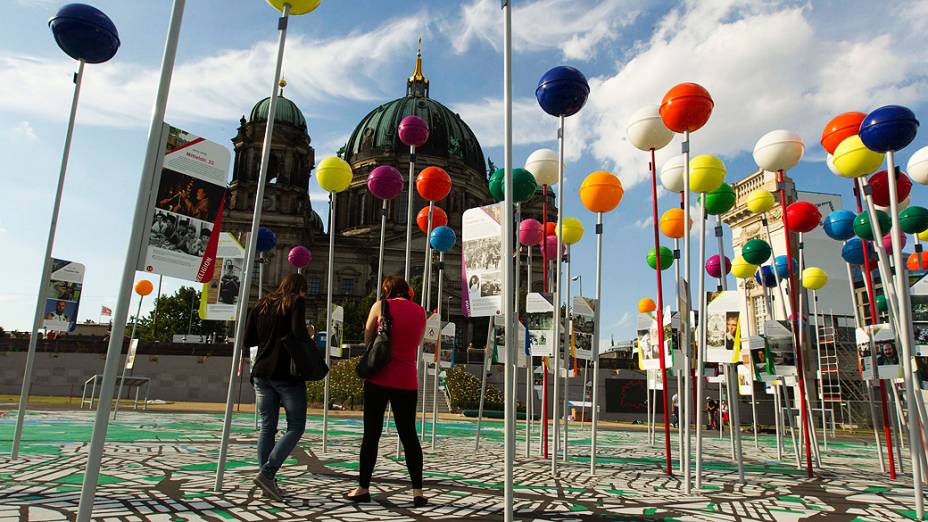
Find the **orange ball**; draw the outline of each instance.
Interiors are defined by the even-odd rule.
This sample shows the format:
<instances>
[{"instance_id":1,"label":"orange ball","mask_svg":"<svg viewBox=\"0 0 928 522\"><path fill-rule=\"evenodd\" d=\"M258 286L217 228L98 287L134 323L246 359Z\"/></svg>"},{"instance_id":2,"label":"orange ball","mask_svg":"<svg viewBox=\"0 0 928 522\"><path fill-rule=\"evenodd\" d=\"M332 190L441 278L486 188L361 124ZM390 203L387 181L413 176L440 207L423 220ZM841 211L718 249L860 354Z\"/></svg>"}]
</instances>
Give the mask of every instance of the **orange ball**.
<instances>
[{"instance_id":1,"label":"orange ball","mask_svg":"<svg viewBox=\"0 0 928 522\"><path fill-rule=\"evenodd\" d=\"M664 96L660 106L659 112L662 120L667 128L677 133L688 131L692 132L698 130L708 121L714 106L714 102L706 89L696 83L686 82L672 87Z\"/></svg>"},{"instance_id":2,"label":"orange ball","mask_svg":"<svg viewBox=\"0 0 928 522\"><path fill-rule=\"evenodd\" d=\"M616 208L620 202L624 194L624 190L620 181L614 174L604 171L597 171L588 175L583 181L579 190L580 197L583 204L586 208L592 212L609 212Z\"/></svg>"},{"instance_id":3,"label":"orange ball","mask_svg":"<svg viewBox=\"0 0 928 522\"><path fill-rule=\"evenodd\" d=\"M447 172L442 168L433 166L429 166L422 170L417 177L416 184L417 190L421 197L429 201L438 201L444 199L450 191L451 187L451 179Z\"/></svg>"},{"instance_id":4,"label":"orange ball","mask_svg":"<svg viewBox=\"0 0 928 522\"><path fill-rule=\"evenodd\" d=\"M135 283L134 288L135 291L138 295L143 297L149 295L153 290L153 285L151 281L147 279L141 279Z\"/></svg>"},{"instance_id":5,"label":"orange ball","mask_svg":"<svg viewBox=\"0 0 928 522\"><path fill-rule=\"evenodd\" d=\"M652 312L656 310L656 303L652 299L648 298L642 298L638 303L638 311L641 313L648 313Z\"/></svg>"},{"instance_id":6,"label":"orange ball","mask_svg":"<svg viewBox=\"0 0 928 522\"><path fill-rule=\"evenodd\" d=\"M659 222L659 226L663 234L670 238L682 238L686 232L684 228L684 213L683 209L677 208L672 208L665 212L661 217ZM693 222L692 217L689 222L689 228L692 227Z\"/></svg>"},{"instance_id":7,"label":"orange ball","mask_svg":"<svg viewBox=\"0 0 928 522\"><path fill-rule=\"evenodd\" d=\"M557 223L556 221L550 221L546 223L545 228L545 235L548 236L554 236L556 235Z\"/></svg>"},{"instance_id":8,"label":"orange ball","mask_svg":"<svg viewBox=\"0 0 928 522\"><path fill-rule=\"evenodd\" d=\"M448 218L446 212L438 206L433 206L432 213L432 230L440 226L447 226ZM423 207L417 215L417 225L423 233L428 233L428 221L429 207Z\"/></svg>"},{"instance_id":9,"label":"orange ball","mask_svg":"<svg viewBox=\"0 0 928 522\"><path fill-rule=\"evenodd\" d=\"M838 115L828 122L823 130L820 142L825 150L830 154L834 154L837 147L844 139L857 134L861 124L866 117L866 114L859 112L847 112Z\"/></svg>"},{"instance_id":10,"label":"orange ball","mask_svg":"<svg viewBox=\"0 0 928 522\"><path fill-rule=\"evenodd\" d=\"M928 270L928 251L923 251L920 253L913 253L908 257L906 265L909 270L911 271Z\"/></svg>"}]
</instances>

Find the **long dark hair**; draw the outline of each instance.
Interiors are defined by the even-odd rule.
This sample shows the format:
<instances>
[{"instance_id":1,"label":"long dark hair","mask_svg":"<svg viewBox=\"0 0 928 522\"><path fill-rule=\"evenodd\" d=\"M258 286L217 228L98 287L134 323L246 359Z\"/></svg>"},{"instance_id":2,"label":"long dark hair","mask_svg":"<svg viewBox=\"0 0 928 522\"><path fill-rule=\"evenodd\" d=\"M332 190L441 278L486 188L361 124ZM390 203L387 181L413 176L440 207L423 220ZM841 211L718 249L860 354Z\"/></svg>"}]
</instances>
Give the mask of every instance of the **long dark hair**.
<instances>
[{"instance_id":1,"label":"long dark hair","mask_svg":"<svg viewBox=\"0 0 928 522\"><path fill-rule=\"evenodd\" d=\"M396 275L390 275L385 278L382 285L381 294L382 298L386 299L399 298L410 299L410 287L405 279Z\"/></svg>"},{"instance_id":2,"label":"long dark hair","mask_svg":"<svg viewBox=\"0 0 928 522\"><path fill-rule=\"evenodd\" d=\"M257 303L256 310L263 313L273 308L279 313L283 314L292 307L294 301L300 297L301 292L305 293L308 287L306 279L302 274L291 273L282 280L277 288L265 296Z\"/></svg>"}]
</instances>

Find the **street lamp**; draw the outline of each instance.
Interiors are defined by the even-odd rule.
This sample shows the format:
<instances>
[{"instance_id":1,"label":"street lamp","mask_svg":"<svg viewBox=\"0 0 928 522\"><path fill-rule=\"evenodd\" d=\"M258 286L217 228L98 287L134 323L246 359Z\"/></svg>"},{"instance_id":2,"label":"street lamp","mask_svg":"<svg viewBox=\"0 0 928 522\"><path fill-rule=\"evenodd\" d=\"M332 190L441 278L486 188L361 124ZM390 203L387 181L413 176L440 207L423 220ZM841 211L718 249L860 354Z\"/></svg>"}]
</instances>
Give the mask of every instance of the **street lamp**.
<instances>
[{"instance_id":1,"label":"street lamp","mask_svg":"<svg viewBox=\"0 0 928 522\"><path fill-rule=\"evenodd\" d=\"M571 278L572 281L578 281L579 283L579 292L578 292L580 296L583 296L582 287L582 274Z\"/></svg>"}]
</instances>

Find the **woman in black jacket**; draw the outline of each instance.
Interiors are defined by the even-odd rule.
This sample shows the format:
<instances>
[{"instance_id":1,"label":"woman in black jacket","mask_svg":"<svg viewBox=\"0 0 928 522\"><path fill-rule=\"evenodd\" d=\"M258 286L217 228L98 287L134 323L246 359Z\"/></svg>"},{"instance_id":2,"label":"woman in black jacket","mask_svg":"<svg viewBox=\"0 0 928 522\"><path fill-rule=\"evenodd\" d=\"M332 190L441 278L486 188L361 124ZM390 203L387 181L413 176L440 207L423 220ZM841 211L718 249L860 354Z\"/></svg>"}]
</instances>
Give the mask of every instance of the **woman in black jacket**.
<instances>
[{"instance_id":1,"label":"woman in black jacket","mask_svg":"<svg viewBox=\"0 0 928 522\"><path fill-rule=\"evenodd\" d=\"M252 366L251 378L256 394L256 404L261 420L257 449L260 471L253 481L271 499L281 501L284 495L276 483L276 473L299 441L305 429L307 404L305 379L291 375L291 355L282 339L288 336L295 341L291 345L316 349L312 334L305 325L305 305L304 300L307 288L306 278L299 274L290 274L283 279L277 289L262 298L248 314L244 347L258 346L258 351ZM279 410L282 405L285 410L287 418L287 429L284 435L275 442L278 426Z\"/></svg>"}]
</instances>

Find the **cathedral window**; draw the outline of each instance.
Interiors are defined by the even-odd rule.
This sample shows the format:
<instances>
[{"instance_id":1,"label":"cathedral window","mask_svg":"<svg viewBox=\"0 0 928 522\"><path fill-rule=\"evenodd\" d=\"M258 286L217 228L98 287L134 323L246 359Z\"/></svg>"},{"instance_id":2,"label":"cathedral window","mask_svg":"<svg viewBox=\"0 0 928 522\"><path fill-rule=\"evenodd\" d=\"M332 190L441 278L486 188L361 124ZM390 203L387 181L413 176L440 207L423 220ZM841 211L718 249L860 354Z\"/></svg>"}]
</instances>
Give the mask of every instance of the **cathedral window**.
<instances>
[{"instance_id":1,"label":"cathedral window","mask_svg":"<svg viewBox=\"0 0 928 522\"><path fill-rule=\"evenodd\" d=\"M339 294L344 295L354 295L355 278L351 277L341 277L339 283Z\"/></svg>"},{"instance_id":2,"label":"cathedral window","mask_svg":"<svg viewBox=\"0 0 928 522\"><path fill-rule=\"evenodd\" d=\"M317 295L321 293L321 281L320 277L316 276L312 276L307 279L308 293L311 295Z\"/></svg>"},{"instance_id":3,"label":"cathedral window","mask_svg":"<svg viewBox=\"0 0 928 522\"><path fill-rule=\"evenodd\" d=\"M394 208L395 222L399 224L406 224L407 220L408 204L408 194L405 189L402 194L397 198L395 199Z\"/></svg>"}]
</instances>

